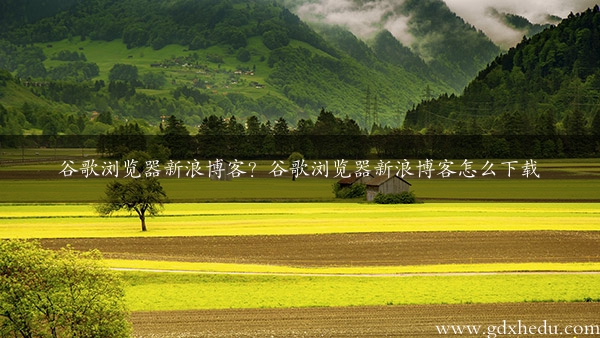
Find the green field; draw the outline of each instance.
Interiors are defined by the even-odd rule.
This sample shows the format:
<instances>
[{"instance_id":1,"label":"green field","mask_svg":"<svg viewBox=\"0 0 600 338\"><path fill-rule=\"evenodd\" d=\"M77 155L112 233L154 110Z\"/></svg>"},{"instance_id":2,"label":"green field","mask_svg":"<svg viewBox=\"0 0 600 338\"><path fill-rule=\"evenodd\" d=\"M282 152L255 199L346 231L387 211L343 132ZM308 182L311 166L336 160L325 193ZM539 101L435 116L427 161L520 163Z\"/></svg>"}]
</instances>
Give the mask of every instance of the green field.
<instances>
[{"instance_id":1,"label":"green field","mask_svg":"<svg viewBox=\"0 0 600 338\"><path fill-rule=\"evenodd\" d=\"M88 159L89 156L97 156L96 149L88 148L17 148L0 148L0 164L3 161L13 161L17 165L5 166L0 165L0 171L7 170L53 170L60 167L60 164L66 157L70 158L74 157L78 157L82 160ZM23 160L32 161L36 161L53 160L60 161L60 163L46 164L35 163L27 162L20 165L18 163Z\"/></svg>"},{"instance_id":2,"label":"green field","mask_svg":"<svg viewBox=\"0 0 600 338\"><path fill-rule=\"evenodd\" d=\"M515 275L415 277L305 277L208 275L129 272L123 274L127 284L126 295L132 311L182 310L187 309L304 307L356 306L371 305L485 303L553 301L583 301L587 298L600 299L600 291L597 286L600 282L600 275Z\"/></svg>"},{"instance_id":3,"label":"green field","mask_svg":"<svg viewBox=\"0 0 600 338\"><path fill-rule=\"evenodd\" d=\"M537 171L541 178L524 178L517 164L509 179L505 164L495 166L496 176L467 178L455 176L443 178L433 173L434 178L418 177L418 170L413 166L414 175L405 177L412 185L411 190L424 202L441 201L465 201L498 202L506 201L531 202L600 202L600 167L597 159L556 159L539 161ZM239 168L247 173L228 182L216 182L209 180L206 168L208 161L200 161L203 175L192 178L186 177L187 160L182 162L181 178L161 176L161 182L171 202L299 202L347 202L333 198L332 187L338 180L333 161L329 161L329 177L301 177L294 182L289 171L277 179L272 173L273 161L264 160L256 161L240 160L245 163ZM50 163L14 163L10 165L0 165L0 203L90 203L98 201L104 193L105 186L113 179L123 179L126 173L123 168L118 177L102 177L102 166L106 159L96 159L98 177L85 178L81 173L75 173L69 178L60 173L63 168L61 161ZM93 149L24 149L25 157L29 159L40 157L52 159L91 153ZM18 160L20 149L5 150L2 158ZM355 161L348 161L347 174L356 171ZM312 173L311 168L319 160L307 160L307 170ZM82 160L74 160L73 168L81 170ZM456 160L452 170L461 171L460 161ZM479 168L486 161L477 159L475 167ZM15 173L27 173L27 178L15 177ZM371 169L375 170L376 160L372 160ZM506 160L490 160L498 164ZM419 160L409 160L416 165Z\"/></svg>"},{"instance_id":4,"label":"green field","mask_svg":"<svg viewBox=\"0 0 600 338\"><path fill-rule=\"evenodd\" d=\"M198 178L175 178L161 179L161 183L172 202L201 202L224 201L269 201L278 200L301 201L312 201L333 200L332 185L333 181L312 178L294 182L290 179L277 178L243 178L229 182L225 181L217 182L204 177ZM3 188L0 192L0 203L58 203L63 202L74 203L97 202L103 196L106 185L112 180L107 178L92 178L88 179L74 178L58 178L50 180L10 180L2 181Z\"/></svg>"},{"instance_id":5,"label":"green field","mask_svg":"<svg viewBox=\"0 0 600 338\"><path fill-rule=\"evenodd\" d=\"M0 205L0 238L50 238L95 237L166 236L260 235L369 232L438 231L545 230L600 230L600 203L588 203L430 203L411 205L381 205L362 203L190 203L167 205L162 215L147 220L149 231L143 234L139 229L139 220L122 213L114 217L99 217L95 215L92 205Z\"/></svg>"},{"instance_id":6,"label":"green field","mask_svg":"<svg viewBox=\"0 0 600 338\"><path fill-rule=\"evenodd\" d=\"M410 180L412 188L418 199L430 201L439 200L523 201L527 200L548 202L554 200L558 202L579 201L600 201L600 180L594 179L471 179L430 179L423 178ZM228 182L211 181L205 177L198 178L164 178L161 182L171 202L191 202L312 201L334 201L332 186L338 179L302 178L294 182L289 178L241 178ZM1 180L0 203L77 203L96 202L102 197L105 187L111 180L107 178L58 178L47 180Z\"/></svg>"}]
</instances>

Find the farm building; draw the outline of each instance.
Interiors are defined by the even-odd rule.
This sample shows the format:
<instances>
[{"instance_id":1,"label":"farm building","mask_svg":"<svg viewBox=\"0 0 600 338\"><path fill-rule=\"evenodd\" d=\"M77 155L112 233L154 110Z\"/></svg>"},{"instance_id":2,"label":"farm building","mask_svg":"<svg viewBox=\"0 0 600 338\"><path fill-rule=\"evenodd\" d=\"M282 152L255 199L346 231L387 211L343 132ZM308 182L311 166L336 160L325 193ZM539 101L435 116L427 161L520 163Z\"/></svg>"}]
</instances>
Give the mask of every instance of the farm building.
<instances>
[{"instance_id":1,"label":"farm building","mask_svg":"<svg viewBox=\"0 0 600 338\"><path fill-rule=\"evenodd\" d=\"M366 183L366 195L367 201L373 201L375 197L378 193L387 194L399 194L406 191L409 191L411 184L402 178L396 175L390 177L384 176L379 176L373 179Z\"/></svg>"},{"instance_id":2,"label":"farm building","mask_svg":"<svg viewBox=\"0 0 600 338\"><path fill-rule=\"evenodd\" d=\"M365 176L361 176L351 175L350 177L344 178L340 180L337 182L339 185L340 189L346 188L351 186L356 183L357 184L365 184L375 177L374 176L370 174L369 174Z\"/></svg>"},{"instance_id":3,"label":"farm building","mask_svg":"<svg viewBox=\"0 0 600 338\"><path fill-rule=\"evenodd\" d=\"M225 160L217 160L216 162L210 165L209 172L209 176L210 180L215 181L231 181L232 177L230 170L230 162Z\"/></svg>"}]
</instances>

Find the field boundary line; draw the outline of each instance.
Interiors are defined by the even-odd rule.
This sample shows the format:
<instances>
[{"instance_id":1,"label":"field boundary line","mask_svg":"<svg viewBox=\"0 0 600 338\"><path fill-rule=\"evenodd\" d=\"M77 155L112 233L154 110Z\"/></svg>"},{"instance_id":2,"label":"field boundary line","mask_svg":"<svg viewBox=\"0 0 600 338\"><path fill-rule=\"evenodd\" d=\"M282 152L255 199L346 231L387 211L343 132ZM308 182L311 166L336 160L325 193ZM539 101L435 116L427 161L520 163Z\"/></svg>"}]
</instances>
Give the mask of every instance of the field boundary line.
<instances>
[{"instance_id":1,"label":"field boundary line","mask_svg":"<svg viewBox=\"0 0 600 338\"><path fill-rule=\"evenodd\" d=\"M128 272L170 273L189 274L211 275L270 276L299 277L392 277L441 277L464 276L486 276L509 275L600 275L600 271L512 271L482 272L426 272L404 273L368 273L364 274L350 273L304 273L282 272L240 272L212 271L182 270L156 269L130 268L120 268L112 267L108 269L113 271Z\"/></svg>"}]
</instances>

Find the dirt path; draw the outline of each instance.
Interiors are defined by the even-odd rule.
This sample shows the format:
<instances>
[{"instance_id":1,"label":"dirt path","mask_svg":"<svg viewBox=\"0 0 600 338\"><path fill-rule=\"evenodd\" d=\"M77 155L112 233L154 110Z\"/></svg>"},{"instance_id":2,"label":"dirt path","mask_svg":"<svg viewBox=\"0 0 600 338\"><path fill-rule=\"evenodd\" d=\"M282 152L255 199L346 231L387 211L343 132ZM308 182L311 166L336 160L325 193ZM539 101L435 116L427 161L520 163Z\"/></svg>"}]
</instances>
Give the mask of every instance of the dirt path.
<instances>
[{"instance_id":1,"label":"dirt path","mask_svg":"<svg viewBox=\"0 0 600 338\"><path fill-rule=\"evenodd\" d=\"M142 238L45 239L40 242L45 247L55 249L71 244L73 248L81 250L98 249L108 258L161 260L170 261L263 264L295 266L380 266L407 265L505 263L534 262L600 262L600 232L562 231L509 231L503 232L491 231L487 232L434 232L335 234L311 235L188 237Z\"/></svg>"},{"instance_id":2,"label":"dirt path","mask_svg":"<svg viewBox=\"0 0 600 338\"><path fill-rule=\"evenodd\" d=\"M565 329L567 325L579 326L594 325L600 326L600 303L512 303L504 304L416 305L374 307L305 308L287 309L237 309L151 312L133 312L132 317L135 338L208 337L441 337L435 325L481 325L480 334L464 335L468 337L487 337L483 334L491 325L502 328L506 320L508 337L528 337L532 335L510 335L510 326L518 330L519 321L528 327L532 325L541 326L545 323L565 333L564 337L572 337L581 335L566 335ZM600 336L600 331L596 335L584 336Z\"/></svg>"},{"instance_id":3,"label":"dirt path","mask_svg":"<svg viewBox=\"0 0 600 338\"><path fill-rule=\"evenodd\" d=\"M279 272L239 272L217 271L172 270L160 269L124 268L109 268L114 271L133 272L168 273L215 275L227 275L250 276L254 275L267 276L304 277L375 277L439 277L462 276L484 276L507 275L600 275L600 271L501 271L479 272L426 272L404 273L311 273Z\"/></svg>"}]
</instances>

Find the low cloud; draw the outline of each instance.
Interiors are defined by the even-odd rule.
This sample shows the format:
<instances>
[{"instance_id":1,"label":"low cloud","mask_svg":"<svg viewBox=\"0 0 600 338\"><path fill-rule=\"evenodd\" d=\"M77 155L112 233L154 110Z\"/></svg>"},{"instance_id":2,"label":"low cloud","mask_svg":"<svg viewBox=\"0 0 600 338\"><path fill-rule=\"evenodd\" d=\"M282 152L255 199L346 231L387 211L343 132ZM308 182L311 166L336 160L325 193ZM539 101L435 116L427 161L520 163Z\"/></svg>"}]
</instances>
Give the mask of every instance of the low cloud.
<instances>
[{"instance_id":1,"label":"low cloud","mask_svg":"<svg viewBox=\"0 0 600 338\"><path fill-rule=\"evenodd\" d=\"M394 8L394 1L390 0L384 1L373 1L361 3L351 0L321 0L300 4L295 10L298 16L307 21L316 21L333 25L345 26L354 34L363 39L368 39L382 29L384 21L384 17L390 14Z\"/></svg>"},{"instance_id":2,"label":"low cloud","mask_svg":"<svg viewBox=\"0 0 600 338\"><path fill-rule=\"evenodd\" d=\"M409 17L396 16L398 17L391 18L384 24L384 28L387 30L406 46L412 46L415 41L414 36L409 33L408 28L409 30L408 24L411 18Z\"/></svg>"},{"instance_id":3,"label":"low cloud","mask_svg":"<svg viewBox=\"0 0 600 338\"><path fill-rule=\"evenodd\" d=\"M416 39L408 31L409 17L398 15L395 9L403 4L405 0L377 0L367 1L345 0L284 0L294 11L299 17L308 22L318 22L347 27L354 34L362 39L369 39L382 29L387 29L400 41L407 46L412 46ZM580 12L595 5L595 0L573 0L569 1L559 0L443 0L451 10L470 24L482 31L496 43L506 48L514 45L522 39L523 33L506 25L500 16L493 12L515 14L526 18L533 23L542 24L549 23L548 15L564 18L571 12Z\"/></svg>"},{"instance_id":4,"label":"low cloud","mask_svg":"<svg viewBox=\"0 0 600 338\"><path fill-rule=\"evenodd\" d=\"M325 23L327 24L343 26L349 29L353 34L362 39L366 40L371 38L383 29L387 30L406 46L412 46L415 39L413 35L409 33L409 29L408 24L411 18L407 16L398 15L396 9L404 3L404 0L380 0L366 1L344 0L314 0L306 2L292 0L291 3L296 5L295 10L296 14L305 21Z\"/></svg>"},{"instance_id":5,"label":"low cloud","mask_svg":"<svg viewBox=\"0 0 600 338\"><path fill-rule=\"evenodd\" d=\"M535 24L541 24L552 23L547 17L552 16L563 18L567 17L570 12L581 12L595 5L595 0L574 0L570 1L556 0L449 0L443 0L451 10L470 24L481 30L496 43L506 48L514 45L522 39L523 33L508 26L495 13L506 13L518 15L526 18L531 22Z\"/></svg>"}]
</instances>

